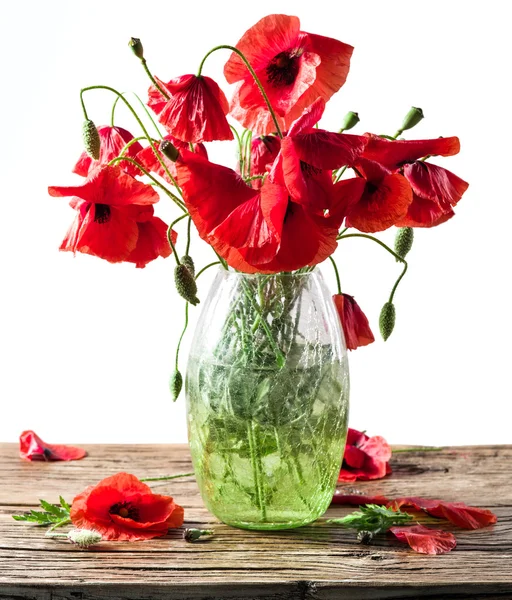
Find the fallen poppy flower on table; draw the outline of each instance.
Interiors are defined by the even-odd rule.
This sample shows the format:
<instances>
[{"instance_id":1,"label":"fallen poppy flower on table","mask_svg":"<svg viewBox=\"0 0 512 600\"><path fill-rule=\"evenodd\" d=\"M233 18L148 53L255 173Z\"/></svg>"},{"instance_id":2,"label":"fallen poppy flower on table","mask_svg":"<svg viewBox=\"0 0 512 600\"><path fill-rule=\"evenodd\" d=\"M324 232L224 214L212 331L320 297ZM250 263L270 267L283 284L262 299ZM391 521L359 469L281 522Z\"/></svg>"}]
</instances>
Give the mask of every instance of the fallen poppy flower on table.
<instances>
[{"instance_id":1,"label":"fallen poppy flower on table","mask_svg":"<svg viewBox=\"0 0 512 600\"><path fill-rule=\"evenodd\" d=\"M345 339L346 346L348 350L354 350L359 347L368 345L376 340L370 328L368 319L353 297L345 293L332 295L340 319Z\"/></svg>"},{"instance_id":2,"label":"fallen poppy flower on table","mask_svg":"<svg viewBox=\"0 0 512 600\"><path fill-rule=\"evenodd\" d=\"M68 461L81 459L87 455L86 451L80 448L64 445L47 444L31 430L26 430L20 436L20 454L21 458L31 461Z\"/></svg>"},{"instance_id":3,"label":"fallen poppy flower on table","mask_svg":"<svg viewBox=\"0 0 512 600\"><path fill-rule=\"evenodd\" d=\"M370 480L382 478L391 473L391 468L388 463L391 457L391 448L384 438L380 436L369 437L365 433L349 428L343 461L338 480L350 482L358 480Z\"/></svg>"},{"instance_id":4,"label":"fallen poppy flower on table","mask_svg":"<svg viewBox=\"0 0 512 600\"><path fill-rule=\"evenodd\" d=\"M407 543L414 550L419 553L434 555L447 553L456 547L457 542L455 537L452 533L444 531L432 529L421 525L415 525L411 526L392 526L389 530L399 541Z\"/></svg>"},{"instance_id":5,"label":"fallen poppy flower on table","mask_svg":"<svg viewBox=\"0 0 512 600\"><path fill-rule=\"evenodd\" d=\"M82 493L75 497L71 506L70 517L73 524L77 528L93 530L101 533L104 540L136 541L165 535L170 528L179 528L184 522L184 509L173 501L173 497L154 494L150 488L133 475L121 472L85 489Z\"/></svg>"}]
</instances>

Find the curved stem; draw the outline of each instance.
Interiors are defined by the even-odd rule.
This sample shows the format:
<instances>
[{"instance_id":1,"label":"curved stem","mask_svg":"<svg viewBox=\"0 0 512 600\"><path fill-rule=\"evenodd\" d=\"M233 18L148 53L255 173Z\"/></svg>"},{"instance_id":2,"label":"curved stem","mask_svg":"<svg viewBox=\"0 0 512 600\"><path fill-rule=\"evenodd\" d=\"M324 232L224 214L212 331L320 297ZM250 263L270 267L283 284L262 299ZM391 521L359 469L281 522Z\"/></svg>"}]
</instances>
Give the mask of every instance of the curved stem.
<instances>
[{"instance_id":1,"label":"curved stem","mask_svg":"<svg viewBox=\"0 0 512 600\"><path fill-rule=\"evenodd\" d=\"M189 218L187 226L187 242L185 254L188 255L190 250L191 238L191 226L192 220L190 216L189 217Z\"/></svg>"},{"instance_id":2,"label":"curved stem","mask_svg":"<svg viewBox=\"0 0 512 600\"><path fill-rule=\"evenodd\" d=\"M348 167L349 166L345 166L339 171L334 181L334 183L337 183L341 178L344 173Z\"/></svg>"},{"instance_id":3,"label":"curved stem","mask_svg":"<svg viewBox=\"0 0 512 600\"><path fill-rule=\"evenodd\" d=\"M332 257L333 256L329 256L329 260L331 261L335 274L337 283L338 293L340 295L342 294L341 290L341 286L339 272L336 263Z\"/></svg>"},{"instance_id":4,"label":"curved stem","mask_svg":"<svg viewBox=\"0 0 512 600\"><path fill-rule=\"evenodd\" d=\"M237 54L241 59L250 73L258 87L263 97L274 122L278 136L282 138L283 136L276 116L269 99L262 85L260 80L252 67L242 52L235 47L227 45L221 45L212 49L205 55L200 64L197 77L201 77L202 69L207 58L214 52L221 49L227 49Z\"/></svg>"},{"instance_id":5,"label":"curved stem","mask_svg":"<svg viewBox=\"0 0 512 600\"><path fill-rule=\"evenodd\" d=\"M177 264L179 266L181 263L177 254L175 246L172 240L172 226L170 225L167 230L167 239L169 244L171 248Z\"/></svg>"},{"instance_id":6,"label":"curved stem","mask_svg":"<svg viewBox=\"0 0 512 600\"><path fill-rule=\"evenodd\" d=\"M201 269L194 278L197 280L201 274L211 267L222 263L219 261L214 261Z\"/></svg>"},{"instance_id":7,"label":"curved stem","mask_svg":"<svg viewBox=\"0 0 512 600\"><path fill-rule=\"evenodd\" d=\"M145 58L141 58L141 63L146 73L153 84L160 93L163 96L167 99L170 99L169 95L165 92L155 79L154 77L147 66L147 63Z\"/></svg>"},{"instance_id":8,"label":"curved stem","mask_svg":"<svg viewBox=\"0 0 512 600\"><path fill-rule=\"evenodd\" d=\"M185 304L185 323L183 328L177 345L175 359L175 369L178 370L179 354L182 341L188 326L189 314L189 303L188 300Z\"/></svg>"},{"instance_id":9,"label":"curved stem","mask_svg":"<svg viewBox=\"0 0 512 600\"><path fill-rule=\"evenodd\" d=\"M113 104L111 114L111 127L113 128L115 125L115 111L118 101L119 101L119 97L116 97Z\"/></svg>"},{"instance_id":10,"label":"curved stem","mask_svg":"<svg viewBox=\"0 0 512 600\"><path fill-rule=\"evenodd\" d=\"M138 479L143 482L163 481L186 477L195 475L195 473L191 472L193 473L183 473L174 475L157 477L148 478L144 478Z\"/></svg>"}]
</instances>

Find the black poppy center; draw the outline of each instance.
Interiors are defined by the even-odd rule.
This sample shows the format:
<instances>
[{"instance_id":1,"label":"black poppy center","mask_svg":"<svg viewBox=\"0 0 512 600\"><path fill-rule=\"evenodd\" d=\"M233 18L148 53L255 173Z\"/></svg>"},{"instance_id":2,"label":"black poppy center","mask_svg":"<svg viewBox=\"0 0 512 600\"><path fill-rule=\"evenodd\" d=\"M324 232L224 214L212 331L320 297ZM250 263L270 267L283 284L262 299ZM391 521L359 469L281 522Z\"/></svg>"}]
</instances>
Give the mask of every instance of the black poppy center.
<instances>
[{"instance_id":1,"label":"black poppy center","mask_svg":"<svg viewBox=\"0 0 512 600\"><path fill-rule=\"evenodd\" d=\"M111 216L111 210L109 205L103 204L95 204L95 211L94 222L101 224L105 223L109 221Z\"/></svg>"},{"instance_id":2,"label":"black poppy center","mask_svg":"<svg viewBox=\"0 0 512 600\"><path fill-rule=\"evenodd\" d=\"M128 518L137 521L139 516L139 510L129 502L120 502L111 506L108 513L118 515L124 518Z\"/></svg>"},{"instance_id":3,"label":"black poppy center","mask_svg":"<svg viewBox=\"0 0 512 600\"><path fill-rule=\"evenodd\" d=\"M268 83L275 87L281 87L293 84L298 74L300 64L299 59L303 51L286 51L278 54L271 60L266 69L267 79Z\"/></svg>"},{"instance_id":4,"label":"black poppy center","mask_svg":"<svg viewBox=\"0 0 512 600\"><path fill-rule=\"evenodd\" d=\"M310 176L317 175L322 172L322 170L311 165L303 161L300 161L300 164L301 170L306 176Z\"/></svg>"}]
</instances>

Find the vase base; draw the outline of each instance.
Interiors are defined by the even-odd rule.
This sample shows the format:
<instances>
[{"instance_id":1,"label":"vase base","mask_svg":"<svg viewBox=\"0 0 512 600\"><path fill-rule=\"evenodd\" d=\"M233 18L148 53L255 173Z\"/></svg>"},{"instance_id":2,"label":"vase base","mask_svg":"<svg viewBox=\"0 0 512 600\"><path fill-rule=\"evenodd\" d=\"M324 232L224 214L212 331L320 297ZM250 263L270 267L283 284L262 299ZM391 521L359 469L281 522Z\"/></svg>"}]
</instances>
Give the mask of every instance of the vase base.
<instances>
[{"instance_id":1,"label":"vase base","mask_svg":"<svg viewBox=\"0 0 512 600\"><path fill-rule=\"evenodd\" d=\"M232 527L248 530L265 531L275 531L299 528L300 527L310 524L317 519L306 519L302 521L274 522L251 522L237 521L223 520L224 523Z\"/></svg>"}]
</instances>

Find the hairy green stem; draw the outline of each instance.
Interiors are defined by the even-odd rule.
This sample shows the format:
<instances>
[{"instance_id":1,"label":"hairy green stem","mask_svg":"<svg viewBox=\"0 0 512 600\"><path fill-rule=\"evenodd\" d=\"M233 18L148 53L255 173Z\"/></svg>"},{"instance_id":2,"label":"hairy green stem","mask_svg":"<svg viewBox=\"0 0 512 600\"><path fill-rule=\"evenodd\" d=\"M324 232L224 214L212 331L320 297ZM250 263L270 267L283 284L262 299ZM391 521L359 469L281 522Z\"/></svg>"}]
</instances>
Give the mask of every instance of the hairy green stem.
<instances>
[{"instance_id":1,"label":"hairy green stem","mask_svg":"<svg viewBox=\"0 0 512 600\"><path fill-rule=\"evenodd\" d=\"M174 475L157 477L148 478L144 478L140 479L140 481L145 482L150 482L163 481L186 477L193 476L196 474L192 472L190 473L183 473Z\"/></svg>"},{"instance_id":2,"label":"hairy green stem","mask_svg":"<svg viewBox=\"0 0 512 600\"><path fill-rule=\"evenodd\" d=\"M329 256L329 260L330 260L334 270L336 278L338 293L340 295L342 294L341 289L341 285L339 273L336 263L332 257L333 256Z\"/></svg>"}]
</instances>

